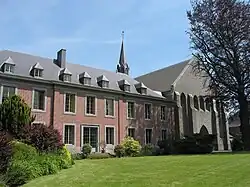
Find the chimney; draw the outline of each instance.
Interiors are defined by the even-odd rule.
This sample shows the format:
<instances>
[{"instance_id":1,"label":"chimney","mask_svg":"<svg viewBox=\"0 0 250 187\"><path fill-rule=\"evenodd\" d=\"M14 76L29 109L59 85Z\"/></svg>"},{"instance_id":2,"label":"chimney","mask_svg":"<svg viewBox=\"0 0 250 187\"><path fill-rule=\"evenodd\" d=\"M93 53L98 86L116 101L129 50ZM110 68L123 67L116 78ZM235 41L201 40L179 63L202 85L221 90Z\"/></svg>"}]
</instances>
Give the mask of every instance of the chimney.
<instances>
[{"instance_id":1,"label":"chimney","mask_svg":"<svg viewBox=\"0 0 250 187\"><path fill-rule=\"evenodd\" d=\"M56 61L58 66L61 68L66 68L66 49L62 49L57 52L57 57Z\"/></svg>"}]
</instances>

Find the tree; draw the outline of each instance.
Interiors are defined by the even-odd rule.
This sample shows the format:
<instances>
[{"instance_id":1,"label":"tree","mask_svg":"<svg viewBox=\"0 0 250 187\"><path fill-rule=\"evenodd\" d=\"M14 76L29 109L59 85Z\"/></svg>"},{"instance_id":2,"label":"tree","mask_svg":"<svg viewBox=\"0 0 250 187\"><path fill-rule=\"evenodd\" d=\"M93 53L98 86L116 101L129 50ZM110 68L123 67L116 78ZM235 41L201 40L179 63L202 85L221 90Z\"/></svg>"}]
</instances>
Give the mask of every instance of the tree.
<instances>
[{"instance_id":1,"label":"tree","mask_svg":"<svg viewBox=\"0 0 250 187\"><path fill-rule=\"evenodd\" d=\"M31 109L20 96L14 95L13 96L6 98L2 104L0 106L0 131L5 131L9 133L15 137L19 132L21 132L25 125L29 125L35 120L35 116L31 115Z\"/></svg>"},{"instance_id":2,"label":"tree","mask_svg":"<svg viewBox=\"0 0 250 187\"><path fill-rule=\"evenodd\" d=\"M224 103L230 101L231 104L234 103L238 104L239 108L239 113L241 124L241 131L245 149L250 149L250 138L249 134L250 130L248 112L248 102L250 91L250 6L249 1L231 0L191 0L191 10L186 13L190 23L190 28L188 32L191 42L191 47L194 51L193 55L197 60L193 68L204 77L208 78L209 82L209 89L214 91L214 96Z\"/></svg>"}]
</instances>

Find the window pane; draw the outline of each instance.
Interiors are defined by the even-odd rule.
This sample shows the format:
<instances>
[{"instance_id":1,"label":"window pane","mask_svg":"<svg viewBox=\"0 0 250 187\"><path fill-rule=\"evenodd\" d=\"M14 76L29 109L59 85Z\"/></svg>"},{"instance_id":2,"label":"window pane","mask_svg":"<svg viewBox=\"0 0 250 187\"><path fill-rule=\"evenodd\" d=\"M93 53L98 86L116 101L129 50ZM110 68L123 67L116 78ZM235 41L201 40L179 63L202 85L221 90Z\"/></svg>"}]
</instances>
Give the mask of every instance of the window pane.
<instances>
[{"instance_id":1,"label":"window pane","mask_svg":"<svg viewBox=\"0 0 250 187\"><path fill-rule=\"evenodd\" d=\"M167 132L164 128L164 130L162 130L162 140L166 140L167 138Z\"/></svg>"},{"instance_id":2,"label":"window pane","mask_svg":"<svg viewBox=\"0 0 250 187\"><path fill-rule=\"evenodd\" d=\"M114 128L112 127L106 127L106 144L110 144L114 145Z\"/></svg>"},{"instance_id":3,"label":"window pane","mask_svg":"<svg viewBox=\"0 0 250 187\"><path fill-rule=\"evenodd\" d=\"M134 138L135 140L135 129L133 128L129 128L128 131L128 136Z\"/></svg>"},{"instance_id":4,"label":"window pane","mask_svg":"<svg viewBox=\"0 0 250 187\"><path fill-rule=\"evenodd\" d=\"M144 143L148 144L151 144L152 142L152 129L146 129L146 142Z\"/></svg>"},{"instance_id":5,"label":"window pane","mask_svg":"<svg viewBox=\"0 0 250 187\"><path fill-rule=\"evenodd\" d=\"M114 100L112 99L106 99L106 115L110 116L114 116Z\"/></svg>"},{"instance_id":6,"label":"window pane","mask_svg":"<svg viewBox=\"0 0 250 187\"><path fill-rule=\"evenodd\" d=\"M94 116L95 112L95 97L91 96L87 96L87 100L86 103L87 101L86 105L87 109L86 107L86 113L89 114L93 114Z\"/></svg>"},{"instance_id":7,"label":"window pane","mask_svg":"<svg viewBox=\"0 0 250 187\"><path fill-rule=\"evenodd\" d=\"M128 112L127 110L128 114L129 119L130 118L134 118L135 109L134 108L134 103L132 102L128 102Z\"/></svg>"},{"instance_id":8,"label":"window pane","mask_svg":"<svg viewBox=\"0 0 250 187\"><path fill-rule=\"evenodd\" d=\"M2 101L2 102L7 98L12 96L15 95L15 89L17 88L8 86L3 86Z\"/></svg>"},{"instance_id":9,"label":"window pane","mask_svg":"<svg viewBox=\"0 0 250 187\"><path fill-rule=\"evenodd\" d=\"M75 126L71 125L65 125L64 134L64 143L66 144L70 144L74 145L75 143L74 144L75 136Z\"/></svg>"},{"instance_id":10,"label":"window pane","mask_svg":"<svg viewBox=\"0 0 250 187\"><path fill-rule=\"evenodd\" d=\"M44 110L45 108L45 91L38 90L34 90L33 106L33 109Z\"/></svg>"},{"instance_id":11,"label":"window pane","mask_svg":"<svg viewBox=\"0 0 250 187\"><path fill-rule=\"evenodd\" d=\"M70 95L68 94L66 94L65 99L65 111L68 112L71 110L69 108L70 104Z\"/></svg>"}]
</instances>

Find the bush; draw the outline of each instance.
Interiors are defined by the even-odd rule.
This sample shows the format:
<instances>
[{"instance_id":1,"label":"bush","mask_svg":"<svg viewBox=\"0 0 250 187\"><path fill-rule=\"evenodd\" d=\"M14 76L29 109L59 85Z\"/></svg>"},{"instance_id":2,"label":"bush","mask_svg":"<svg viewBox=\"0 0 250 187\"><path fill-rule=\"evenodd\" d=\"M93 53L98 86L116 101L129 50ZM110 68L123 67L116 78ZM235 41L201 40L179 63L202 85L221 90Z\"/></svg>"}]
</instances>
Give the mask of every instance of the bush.
<instances>
[{"instance_id":1,"label":"bush","mask_svg":"<svg viewBox=\"0 0 250 187\"><path fill-rule=\"evenodd\" d=\"M117 157L120 157L118 158L125 156L125 150L123 146L119 144L120 145L116 145L114 151Z\"/></svg>"},{"instance_id":2,"label":"bush","mask_svg":"<svg viewBox=\"0 0 250 187\"><path fill-rule=\"evenodd\" d=\"M31 125L30 130L29 137L27 137L26 142L28 142L34 146L38 151L43 152L53 152L58 150L62 148L63 147L62 138L58 130L57 130L52 127L48 127L42 124L38 124L34 125Z\"/></svg>"},{"instance_id":3,"label":"bush","mask_svg":"<svg viewBox=\"0 0 250 187\"><path fill-rule=\"evenodd\" d=\"M107 153L92 153L88 155L88 159L103 159L112 158L110 157L112 156Z\"/></svg>"},{"instance_id":4,"label":"bush","mask_svg":"<svg viewBox=\"0 0 250 187\"><path fill-rule=\"evenodd\" d=\"M133 156L131 157L138 156L140 153L141 147L139 143L140 142L135 140L131 137L127 137L122 141L121 145L124 147L125 152L125 156Z\"/></svg>"},{"instance_id":5,"label":"bush","mask_svg":"<svg viewBox=\"0 0 250 187\"><path fill-rule=\"evenodd\" d=\"M34 121L35 117L31 115L31 109L20 96L15 95L5 99L3 103L0 106L0 130L2 131L6 131L15 137L18 137L22 129L25 125L30 124Z\"/></svg>"},{"instance_id":6,"label":"bush","mask_svg":"<svg viewBox=\"0 0 250 187\"><path fill-rule=\"evenodd\" d=\"M37 150L33 147L25 144L21 142L13 141L12 145L13 147L13 155L10 166L7 170L6 175L6 180L7 184L12 186L17 185L21 185L34 178L45 175L54 174L58 172L59 170L69 168L72 164L72 159L71 155L65 146L61 149L54 153L41 153L39 154Z\"/></svg>"},{"instance_id":7,"label":"bush","mask_svg":"<svg viewBox=\"0 0 250 187\"><path fill-rule=\"evenodd\" d=\"M72 154L72 159L75 160L79 160L83 159L82 156L82 154L80 153L74 153L76 154Z\"/></svg>"},{"instance_id":8,"label":"bush","mask_svg":"<svg viewBox=\"0 0 250 187\"><path fill-rule=\"evenodd\" d=\"M176 153L179 154L202 154L211 153L213 150L213 144L214 136L210 135L206 135L202 136L202 135L197 134L192 136L186 137L184 139L178 140L174 143Z\"/></svg>"},{"instance_id":9,"label":"bush","mask_svg":"<svg viewBox=\"0 0 250 187\"><path fill-rule=\"evenodd\" d=\"M150 156L153 155L154 149L154 145L150 144L147 144L143 146L142 147L141 151L142 155L146 156Z\"/></svg>"},{"instance_id":10,"label":"bush","mask_svg":"<svg viewBox=\"0 0 250 187\"><path fill-rule=\"evenodd\" d=\"M166 140L160 140L157 142L157 146L158 145L160 150L160 154L165 155L167 155L171 153L171 145L170 141Z\"/></svg>"},{"instance_id":11,"label":"bush","mask_svg":"<svg viewBox=\"0 0 250 187\"><path fill-rule=\"evenodd\" d=\"M12 153L12 148L10 142L10 137L6 134L8 133L3 132L0 132L0 173L4 173L7 169L9 165L11 159Z\"/></svg>"},{"instance_id":12,"label":"bush","mask_svg":"<svg viewBox=\"0 0 250 187\"><path fill-rule=\"evenodd\" d=\"M244 149L244 145L242 139L240 135L235 135L237 136L233 137L233 139L231 143L232 152L233 151L243 151Z\"/></svg>"},{"instance_id":13,"label":"bush","mask_svg":"<svg viewBox=\"0 0 250 187\"><path fill-rule=\"evenodd\" d=\"M84 144L82 147L82 151L81 149L82 153L82 158L87 158L90 153L91 153L92 149L91 145L89 144Z\"/></svg>"}]
</instances>

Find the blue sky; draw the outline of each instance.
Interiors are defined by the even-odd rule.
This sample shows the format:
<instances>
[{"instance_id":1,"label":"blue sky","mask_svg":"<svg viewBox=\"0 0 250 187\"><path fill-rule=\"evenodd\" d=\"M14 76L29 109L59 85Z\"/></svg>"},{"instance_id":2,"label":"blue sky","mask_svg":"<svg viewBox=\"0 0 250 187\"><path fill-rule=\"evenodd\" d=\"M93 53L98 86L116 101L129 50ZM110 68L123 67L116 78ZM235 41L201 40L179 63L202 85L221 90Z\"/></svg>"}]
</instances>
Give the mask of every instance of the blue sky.
<instances>
[{"instance_id":1,"label":"blue sky","mask_svg":"<svg viewBox=\"0 0 250 187\"><path fill-rule=\"evenodd\" d=\"M185 32L188 28L188 22L186 16L186 12L190 7L189 0L115 0L74 0L70 1L62 0L24 0L20 1L6 0L0 0L1 6L1 13L0 22L1 26L0 35L0 49L6 49L23 52L46 57L55 58L58 50L62 48L67 49L67 57L68 61L104 69L115 71L119 56L121 39L121 31L124 30L125 34L125 54L131 70L131 76L135 77L146 73L181 61L190 57L189 40Z\"/></svg>"}]
</instances>

